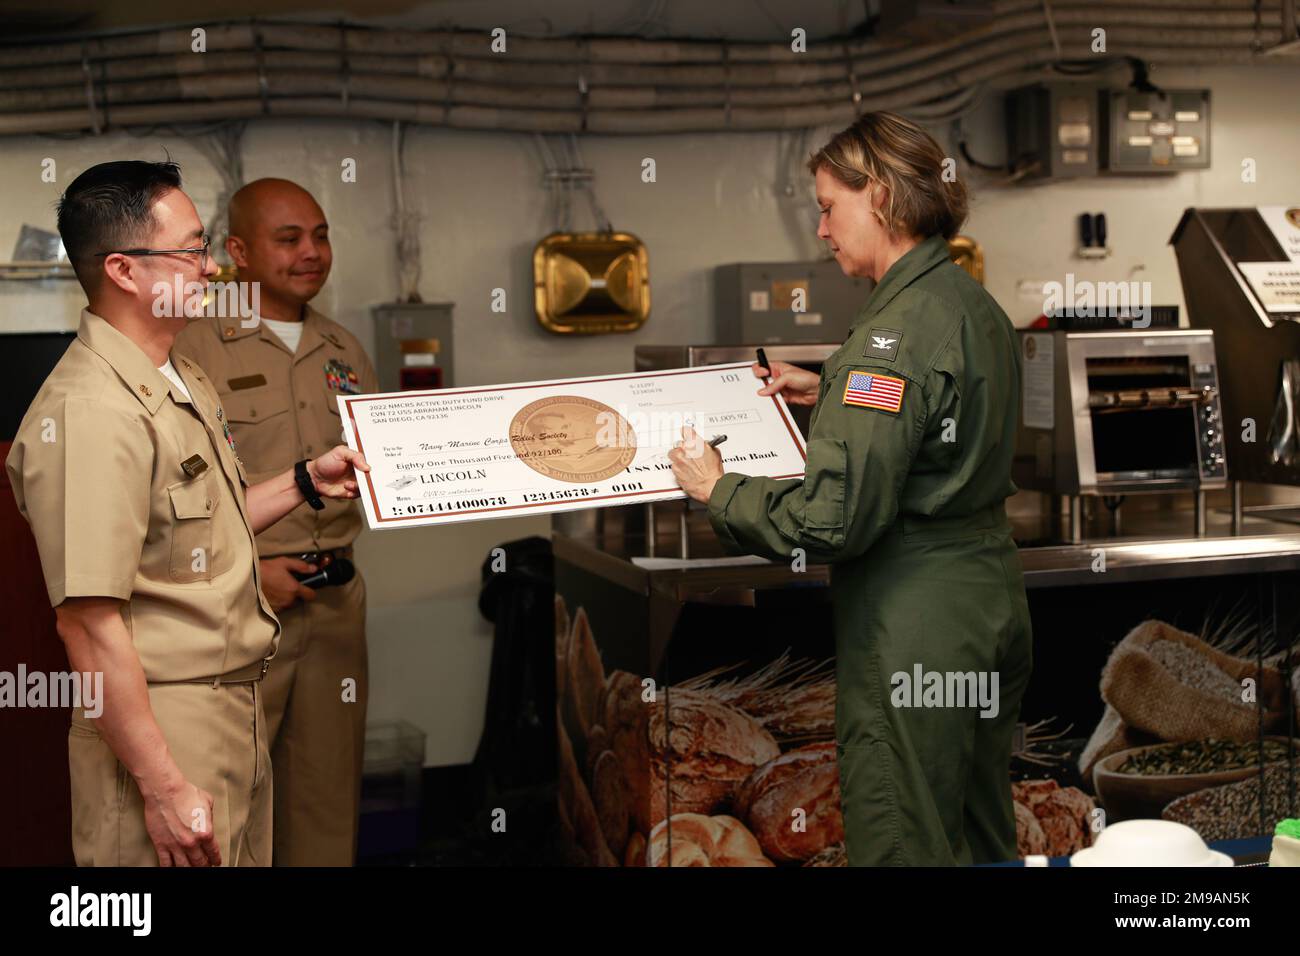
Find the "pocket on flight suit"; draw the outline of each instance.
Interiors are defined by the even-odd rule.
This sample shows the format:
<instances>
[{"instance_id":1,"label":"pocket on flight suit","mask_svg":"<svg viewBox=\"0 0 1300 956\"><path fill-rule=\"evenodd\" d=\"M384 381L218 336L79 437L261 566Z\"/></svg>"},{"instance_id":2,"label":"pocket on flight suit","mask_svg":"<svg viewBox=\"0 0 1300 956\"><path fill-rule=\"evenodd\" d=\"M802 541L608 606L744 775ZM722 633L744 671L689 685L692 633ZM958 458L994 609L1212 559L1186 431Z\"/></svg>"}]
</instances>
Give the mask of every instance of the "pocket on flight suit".
<instances>
[{"instance_id":1,"label":"pocket on flight suit","mask_svg":"<svg viewBox=\"0 0 1300 956\"><path fill-rule=\"evenodd\" d=\"M171 580L181 583L188 583L211 580L213 553L213 513L217 500L209 475L209 474L167 486L173 512L170 572Z\"/></svg>"},{"instance_id":2,"label":"pocket on flight suit","mask_svg":"<svg viewBox=\"0 0 1300 956\"><path fill-rule=\"evenodd\" d=\"M847 445L841 439L814 439L807 442L807 454L804 487L804 528L806 533L823 547L830 549L842 548L845 538L845 486L847 479Z\"/></svg>"}]
</instances>

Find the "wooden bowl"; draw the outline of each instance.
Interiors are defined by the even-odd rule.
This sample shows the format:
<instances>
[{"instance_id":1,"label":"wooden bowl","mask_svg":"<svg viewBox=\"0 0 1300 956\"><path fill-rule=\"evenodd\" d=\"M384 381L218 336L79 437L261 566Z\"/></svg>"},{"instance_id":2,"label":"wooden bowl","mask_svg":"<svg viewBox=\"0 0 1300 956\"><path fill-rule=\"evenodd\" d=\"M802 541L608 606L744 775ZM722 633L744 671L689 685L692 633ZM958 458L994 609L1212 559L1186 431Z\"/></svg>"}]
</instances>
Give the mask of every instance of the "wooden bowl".
<instances>
[{"instance_id":1,"label":"wooden bowl","mask_svg":"<svg viewBox=\"0 0 1300 956\"><path fill-rule=\"evenodd\" d=\"M1190 774L1127 774L1117 770L1128 758L1167 744L1156 744L1117 752L1098 761L1093 770L1093 786L1099 802L1104 807L1107 824L1128 819L1159 818L1164 807L1179 797L1208 788L1233 783L1258 774L1258 765L1224 771ZM1263 739L1285 743L1286 737L1268 736ZM1296 752L1300 755L1300 741L1295 741Z\"/></svg>"}]
</instances>

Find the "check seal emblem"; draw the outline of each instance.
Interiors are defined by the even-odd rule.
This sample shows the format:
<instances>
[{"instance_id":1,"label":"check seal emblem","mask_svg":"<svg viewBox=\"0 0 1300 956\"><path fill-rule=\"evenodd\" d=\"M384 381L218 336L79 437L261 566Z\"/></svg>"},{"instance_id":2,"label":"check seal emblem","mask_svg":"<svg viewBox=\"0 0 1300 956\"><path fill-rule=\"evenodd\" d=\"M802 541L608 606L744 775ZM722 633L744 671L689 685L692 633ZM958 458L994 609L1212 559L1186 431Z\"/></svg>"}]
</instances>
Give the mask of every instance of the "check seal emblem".
<instances>
[{"instance_id":1,"label":"check seal emblem","mask_svg":"<svg viewBox=\"0 0 1300 956\"><path fill-rule=\"evenodd\" d=\"M627 468L635 458L637 444L635 432L624 418L612 408L598 401L577 396L560 395L544 398L524 406L512 419L509 430L511 446L520 460L539 473L558 480L575 483L600 481L612 477Z\"/></svg>"}]
</instances>

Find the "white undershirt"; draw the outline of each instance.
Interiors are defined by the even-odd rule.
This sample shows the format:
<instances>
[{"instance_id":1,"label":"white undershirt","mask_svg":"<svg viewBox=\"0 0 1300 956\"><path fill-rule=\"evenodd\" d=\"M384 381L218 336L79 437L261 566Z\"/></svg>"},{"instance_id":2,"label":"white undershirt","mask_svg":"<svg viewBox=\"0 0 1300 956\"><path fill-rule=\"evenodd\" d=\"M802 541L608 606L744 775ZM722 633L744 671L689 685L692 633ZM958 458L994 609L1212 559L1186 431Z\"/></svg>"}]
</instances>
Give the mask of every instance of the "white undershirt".
<instances>
[{"instance_id":1,"label":"white undershirt","mask_svg":"<svg viewBox=\"0 0 1300 956\"><path fill-rule=\"evenodd\" d=\"M170 359L169 357L164 366L158 367L159 371L172 382L185 397L192 402L192 398L189 392Z\"/></svg>"},{"instance_id":2,"label":"white undershirt","mask_svg":"<svg viewBox=\"0 0 1300 956\"><path fill-rule=\"evenodd\" d=\"M262 321L283 341L290 351L295 353L302 336L303 321L285 321L263 318Z\"/></svg>"}]
</instances>

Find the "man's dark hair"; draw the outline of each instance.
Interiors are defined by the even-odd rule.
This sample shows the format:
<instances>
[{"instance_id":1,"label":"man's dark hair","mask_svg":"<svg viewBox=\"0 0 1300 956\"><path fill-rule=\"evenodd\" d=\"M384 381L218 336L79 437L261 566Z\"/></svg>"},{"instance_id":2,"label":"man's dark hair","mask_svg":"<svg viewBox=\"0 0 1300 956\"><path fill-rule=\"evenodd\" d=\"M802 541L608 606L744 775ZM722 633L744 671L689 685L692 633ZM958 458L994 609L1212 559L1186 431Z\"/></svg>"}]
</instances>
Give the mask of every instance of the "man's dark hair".
<instances>
[{"instance_id":1,"label":"man's dark hair","mask_svg":"<svg viewBox=\"0 0 1300 956\"><path fill-rule=\"evenodd\" d=\"M181 187L180 167L172 162L116 161L96 165L86 170L71 183L58 204L57 225L65 250L83 288L90 295L98 288L102 274L101 259L96 253L146 246L155 224L151 208L163 193Z\"/></svg>"}]
</instances>

